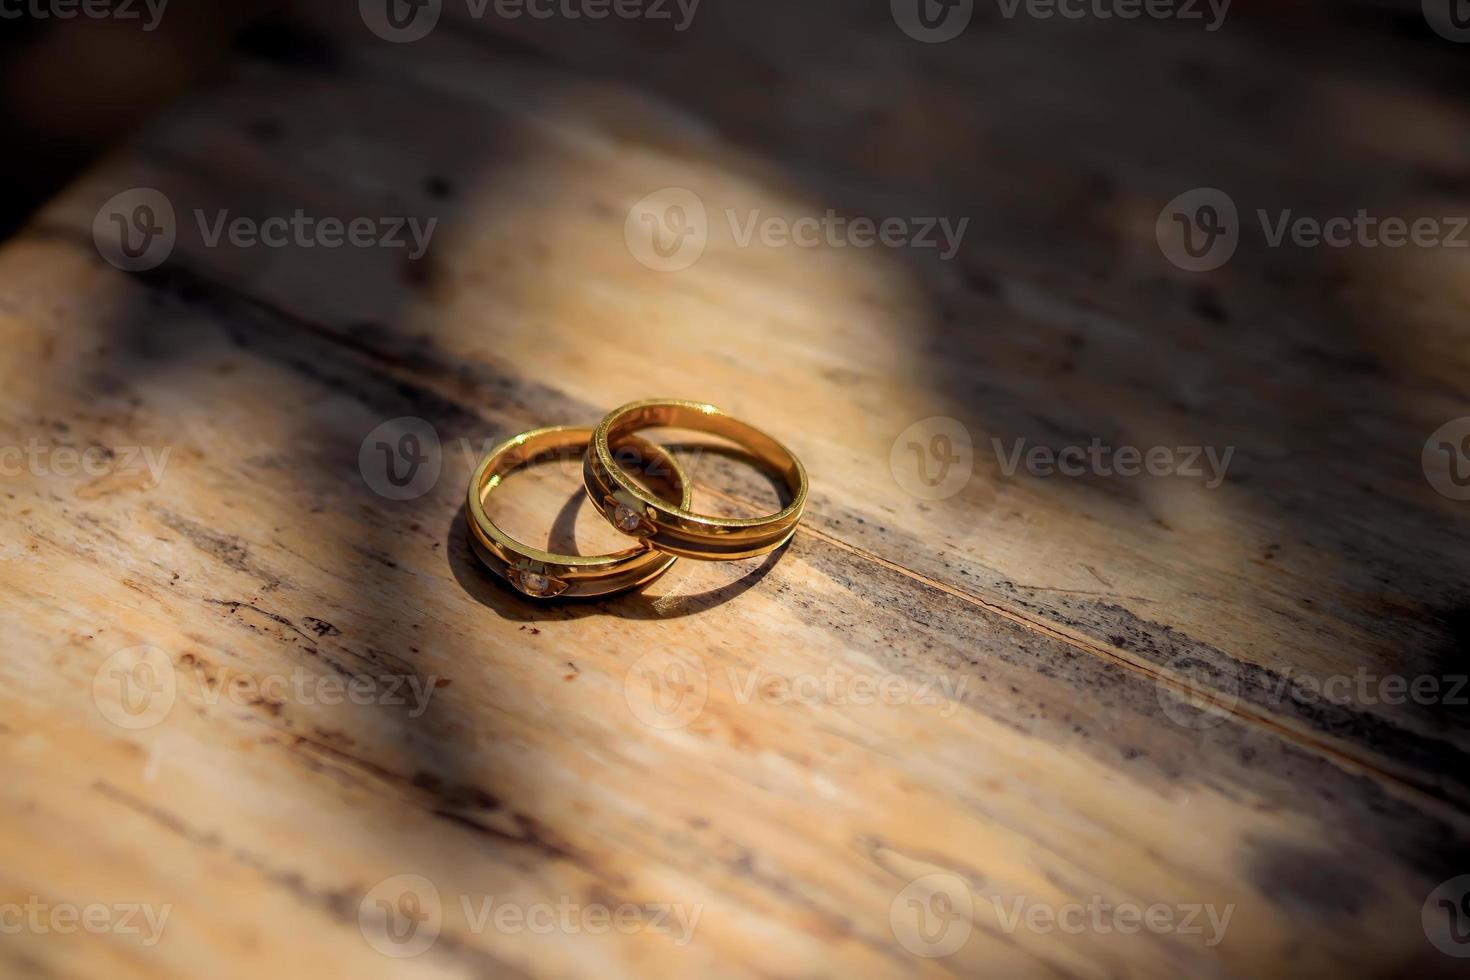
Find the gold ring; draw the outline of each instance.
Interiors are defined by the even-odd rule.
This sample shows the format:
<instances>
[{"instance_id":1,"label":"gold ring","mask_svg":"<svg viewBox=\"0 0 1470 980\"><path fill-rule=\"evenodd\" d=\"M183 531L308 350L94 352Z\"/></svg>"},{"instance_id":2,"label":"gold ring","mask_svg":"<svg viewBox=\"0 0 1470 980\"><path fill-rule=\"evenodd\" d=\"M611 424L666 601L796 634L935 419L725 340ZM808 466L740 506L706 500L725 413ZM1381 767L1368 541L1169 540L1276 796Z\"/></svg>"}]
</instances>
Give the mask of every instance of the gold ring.
<instances>
[{"instance_id":1,"label":"gold ring","mask_svg":"<svg viewBox=\"0 0 1470 980\"><path fill-rule=\"evenodd\" d=\"M608 595L648 583L670 568L677 556L653 550L646 541L616 553L594 556L577 556L552 553L527 546L504 533L487 516L483 501L498 487L507 474L535 458L553 451L586 448L593 431L585 427L553 427L527 431L500 444L482 461L471 479L467 502L471 543L482 561L521 592L535 598ZM618 441L620 454L625 447L636 450L652 474L667 474L667 484L687 507L690 501L690 484L676 461L660 446L632 436Z\"/></svg>"},{"instance_id":2,"label":"gold ring","mask_svg":"<svg viewBox=\"0 0 1470 980\"><path fill-rule=\"evenodd\" d=\"M620 531L642 538L658 551L700 560L727 560L758 556L774 550L790 539L801 517L808 491L807 475L800 461L776 439L706 403L674 400L646 400L625 405L606 416L595 429L583 466L584 480L593 505ZM640 486L616 462L611 447L641 428L668 426L705 432L731 440L780 478L792 496L789 504L777 514L753 519L728 519L692 513L687 499L677 507Z\"/></svg>"}]
</instances>

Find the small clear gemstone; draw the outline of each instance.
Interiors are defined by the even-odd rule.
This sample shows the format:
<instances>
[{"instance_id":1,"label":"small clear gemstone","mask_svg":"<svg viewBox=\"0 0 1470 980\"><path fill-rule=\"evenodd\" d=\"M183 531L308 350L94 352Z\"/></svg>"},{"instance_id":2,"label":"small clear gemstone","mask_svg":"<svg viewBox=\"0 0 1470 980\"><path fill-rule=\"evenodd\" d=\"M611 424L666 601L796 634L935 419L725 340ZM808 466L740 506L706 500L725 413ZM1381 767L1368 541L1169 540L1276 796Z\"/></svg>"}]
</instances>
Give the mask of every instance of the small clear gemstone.
<instances>
[{"instance_id":1,"label":"small clear gemstone","mask_svg":"<svg viewBox=\"0 0 1470 980\"><path fill-rule=\"evenodd\" d=\"M520 576L520 585L523 591L534 596L546 596L551 590L551 583L547 575L531 572L523 572Z\"/></svg>"},{"instance_id":2,"label":"small clear gemstone","mask_svg":"<svg viewBox=\"0 0 1470 980\"><path fill-rule=\"evenodd\" d=\"M615 525L622 530L629 533L637 531L642 523L640 515L632 509L621 503L615 507L613 518Z\"/></svg>"}]
</instances>

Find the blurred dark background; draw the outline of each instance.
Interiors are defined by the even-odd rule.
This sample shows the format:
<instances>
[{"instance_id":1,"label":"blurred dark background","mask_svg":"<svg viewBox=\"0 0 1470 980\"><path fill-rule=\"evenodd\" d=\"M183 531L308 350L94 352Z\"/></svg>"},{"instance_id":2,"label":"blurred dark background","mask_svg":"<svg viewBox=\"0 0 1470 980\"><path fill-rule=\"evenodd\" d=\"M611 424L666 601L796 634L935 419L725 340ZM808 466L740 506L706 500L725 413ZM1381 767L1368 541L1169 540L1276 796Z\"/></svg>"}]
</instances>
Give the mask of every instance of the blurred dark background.
<instances>
[{"instance_id":1,"label":"blurred dark background","mask_svg":"<svg viewBox=\"0 0 1470 980\"><path fill-rule=\"evenodd\" d=\"M231 47L299 44L303 22L326 8L351 7L352 3L282 2L275 0L177 0L147 29L150 13L138 0L138 19L37 17L33 6L10 5L0 26L0 129L8 149L0 163L0 234L6 234L89 163L231 55ZM1339 50L1348 58L1361 51L1366 31L1421 43L1434 60L1400 66L1424 72L1432 83L1454 84L1460 75L1443 75L1446 43L1428 27L1426 8L1438 4L1449 14L1464 0L1436 0L1423 6L1415 0L1344 0L1318 3L1307 0L1234 0L1226 10L1231 30L1263 31L1304 49ZM892 48L906 58L940 57L945 45L915 45L895 31ZM704 25L687 35L658 29L670 52L704 34ZM842 16L887 16L886 3L868 0L846 6L873 10L843 12ZM974 30L985 30L985 19L1001 8L996 2L976 4ZM751 110L763 109L759 93L761 65L752 65ZM732 0L702 0L700 19L718 21L722 15L713 9ZM543 25L525 18L510 33L535 32ZM625 52L628 58L647 59L649 50L642 46ZM1199 9L1208 18L1208 4L1200 0ZM493 16L481 19L493 30ZM616 47L606 53L616 62ZM1137 106L1140 116L1153 110ZM791 29L777 22L772 30Z\"/></svg>"}]
</instances>

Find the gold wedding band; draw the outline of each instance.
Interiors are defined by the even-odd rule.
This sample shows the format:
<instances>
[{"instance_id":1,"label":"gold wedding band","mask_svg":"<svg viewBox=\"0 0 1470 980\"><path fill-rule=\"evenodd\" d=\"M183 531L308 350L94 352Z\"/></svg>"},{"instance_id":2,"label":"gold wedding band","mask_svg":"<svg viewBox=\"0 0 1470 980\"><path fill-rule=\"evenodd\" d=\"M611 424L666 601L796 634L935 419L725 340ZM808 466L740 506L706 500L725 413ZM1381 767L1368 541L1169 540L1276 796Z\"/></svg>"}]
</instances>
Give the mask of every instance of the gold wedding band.
<instances>
[{"instance_id":1,"label":"gold wedding band","mask_svg":"<svg viewBox=\"0 0 1470 980\"><path fill-rule=\"evenodd\" d=\"M802 514L808 491L807 475L800 461L776 439L706 403L674 400L646 400L625 405L606 416L595 429L584 462L584 481L593 505L620 531L640 537L659 552L701 560L729 560L758 556L774 550L790 539ZM641 428L676 427L699 431L729 439L781 479L791 496L790 503L774 515L749 519L729 519L691 513L687 490L680 506L661 499L640 485L616 463L612 449Z\"/></svg>"},{"instance_id":2,"label":"gold wedding band","mask_svg":"<svg viewBox=\"0 0 1470 980\"><path fill-rule=\"evenodd\" d=\"M608 595L648 583L670 568L677 556L655 550L644 540L620 552L595 556L577 556L552 553L527 546L504 533L486 514L484 502L508 473L539 456L552 452L585 448L594 430L584 427L553 427L527 431L498 445L481 463L470 482L467 504L471 540L477 554L486 565L526 595L537 598ZM690 483L676 461L663 448L635 436L616 439L620 452L625 446L636 450L651 472L667 474L667 483L685 508L690 504ZM620 471L617 461L609 463Z\"/></svg>"}]
</instances>

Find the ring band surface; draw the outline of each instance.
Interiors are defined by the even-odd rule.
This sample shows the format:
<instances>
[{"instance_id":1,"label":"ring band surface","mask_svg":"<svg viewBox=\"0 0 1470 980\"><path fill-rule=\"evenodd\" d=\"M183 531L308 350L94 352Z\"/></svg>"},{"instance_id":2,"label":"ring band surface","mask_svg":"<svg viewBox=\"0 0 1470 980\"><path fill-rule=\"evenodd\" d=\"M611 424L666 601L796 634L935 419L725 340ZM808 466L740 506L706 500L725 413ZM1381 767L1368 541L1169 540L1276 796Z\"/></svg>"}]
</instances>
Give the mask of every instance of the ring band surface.
<instances>
[{"instance_id":1,"label":"ring band surface","mask_svg":"<svg viewBox=\"0 0 1470 980\"><path fill-rule=\"evenodd\" d=\"M551 452L586 448L594 430L584 427L551 427L524 432L500 444L482 461L471 479L467 502L471 542L478 556L487 566L527 596L539 598L610 595L648 583L670 568L677 556L653 550L647 542L640 541L624 551L596 556L562 555L533 548L509 536L489 519L483 503L507 474L535 458ZM690 484L677 462L660 446L636 437L617 440L620 447L632 446L650 467L656 464L686 508L690 500Z\"/></svg>"},{"instance_id":2,"label":"ring band surface","mask_svg":"<svg viewBox=\"0 0 1470 980\"><path fill-rule=\"evenodd\" d=\"M584 459L584 481L593 504L620 531L641 537L659 551L699 560L729 560L758 556L777 549L793 535L807 499L808 479L802 463L778 441L758 429L732 417L712 405L680 400L650 400L631 403L613 411L598 424ZM710 433L734 442L782 480L791 496L791 502L777 514L764 517L733 519L691 513L687 499L678 507L653 495L616 464L611 448L642 428L675 427Z\"/></svg>"}]
</instances>

